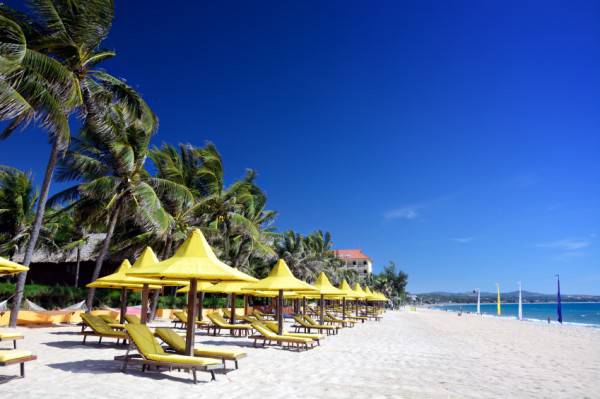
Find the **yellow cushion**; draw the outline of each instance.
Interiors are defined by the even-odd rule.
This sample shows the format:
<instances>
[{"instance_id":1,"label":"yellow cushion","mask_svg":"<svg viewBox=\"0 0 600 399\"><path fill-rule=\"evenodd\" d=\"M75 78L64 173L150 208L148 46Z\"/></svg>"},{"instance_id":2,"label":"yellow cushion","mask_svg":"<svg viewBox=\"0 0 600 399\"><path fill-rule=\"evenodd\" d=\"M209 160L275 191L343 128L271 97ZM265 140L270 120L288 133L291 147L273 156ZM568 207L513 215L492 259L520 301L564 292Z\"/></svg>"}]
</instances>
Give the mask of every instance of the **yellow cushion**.
<instances>
[{"instance_id":1,"label":"yellow cushion","mask_svg":"<svg viewBox=\"0 0 600 399\"><path fill-rule=\"evenodd\" d=\"M10 340L23 339L23 335L21 333L15 332L0 332L0 340Z\"/></svg>"},{"instance_id":2,"label":"yellow cushion","mask_svg":"<svg viewBox=\"0 0 600 399\"><path fill-rule=\"evenodd\" d=\"M19 350L1 350L0 353L0 362L4 362L17 359L24 358L28 357L32 355L31 352L27 351Z\"/></svg>"},{"instance_id":3,"label":"yellow cushion","mask_svg":"<svg viewBox=\"0 0 600 399\"><path fill-rule=\"evenodd\" d=\"M274 333L263 324L259 322L253 322L252 325L262 336L268 339L275 340L291 342L304 343L310 343L314 341L308 338L304 338L289 336L285 336L279 335Z\"/></svg>"},{"instance_id":4,"label":"yellow cushion","mask_svg":"<svg viewBox=\"0 0 600 399\"><path fill-rule=\"evenodd\" d=\"M185 339L170 328L156 328L155 335L162 339L163 341L178 353L185 353ZM238 350L230 350L207 347L202 347L200 348L194 349L194 355L197 356L215 357L230 360L235 360L236 358L245 356L245 352Z\"/></svg>"},{"instance_id":5,"label":"yellow cushion","mask_svg":"<svg viewBox=\"0 0 600 399\"><path fill-rule=\"evenodd\" d=\"M161 355L165 353L159 342L155 338L150 330L146 325L140 324L127 324L125 327L129 335L134 342L139 351L146 357L151 354L159 354Z\"/></svg>"},{"instance_id":6,"label":"yellow cushion","mask_svg":"<svg viewBox=\"0 0 600 399\"><path fill-rule=\"evenodd\" d=\"M124 318L128 323L133 324L141 324L141 320L138 316L134 315L125 315Z\"/></svg>"},{"instance_id":7,"label":"yellow cushion","mask_svg":"<svg viewBox=\"0 0 600 399\"><path fill-rule=\"evenodd\" d=\"M180 355L176 354L150 354L146 356L147 359L160 362L180 364L195 365L201 366L212 365L219 365L222 363L220 360L214 359L201 358L197 357Z\"/></svg>"},{"instance_id":8,"label":"yellow cushion","mask_svg":"<svg viewBox=\"0 0 600 399\"><path fill-rule=\"evenodd\" d=\"M284 331L282 335L285 336L313 339L314 340L322 339L326 338L324 336L320 334L304 333L293 333ZM267 322L266 325L270 330L277 334L278 332L278 323L276 322Z\"/></svg>"}]
</instances>

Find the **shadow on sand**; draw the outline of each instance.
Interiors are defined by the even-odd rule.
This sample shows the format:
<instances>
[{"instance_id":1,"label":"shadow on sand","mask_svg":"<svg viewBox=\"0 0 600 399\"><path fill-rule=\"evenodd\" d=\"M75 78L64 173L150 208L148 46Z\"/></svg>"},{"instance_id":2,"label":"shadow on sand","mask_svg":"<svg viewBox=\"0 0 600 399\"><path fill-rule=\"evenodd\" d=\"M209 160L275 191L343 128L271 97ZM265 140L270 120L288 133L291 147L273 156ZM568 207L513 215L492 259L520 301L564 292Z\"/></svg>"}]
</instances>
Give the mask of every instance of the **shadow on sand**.
<instances>
[{"instance_id":1,"label":"shadow on sand","mask_svg":"<svg viewBox=\"0 0 600 399\"><path fill-rule=\"evenodd\" d=\"M95 349L121 349L126 350L127 346L121 344L117 345L113 342L109 342L98 344L98 341L92 342L88 342L84 345L81 341L55 341L53 342L47 342L42 344L52 347L62 349L80 349L84 348Z\"/></svg>"},{"instance_id":2,"label":"shadow on sand","mask_svg":"<svg viewBox=\"0 0 600 399\"><path fill-rule=\"evenodd\" d=\"M47 366L55 369L80 374L110 374L121 373L121 363L113 360L82 360L70 362L49 364ZM138 376L145 378L151 378L155 380L169 380L194 384L191 375L183 372L172 371L168 373L164 371L159 372L155 371L150 371L142 372L140 367L129 366L125 373ZM210 382L210 374L199 372L199 383L205 383ZM203 375L208 376L206 380L201 379ZM175 374L181 375L181 377L176 375Z\"/></svg>"}]
</instances>

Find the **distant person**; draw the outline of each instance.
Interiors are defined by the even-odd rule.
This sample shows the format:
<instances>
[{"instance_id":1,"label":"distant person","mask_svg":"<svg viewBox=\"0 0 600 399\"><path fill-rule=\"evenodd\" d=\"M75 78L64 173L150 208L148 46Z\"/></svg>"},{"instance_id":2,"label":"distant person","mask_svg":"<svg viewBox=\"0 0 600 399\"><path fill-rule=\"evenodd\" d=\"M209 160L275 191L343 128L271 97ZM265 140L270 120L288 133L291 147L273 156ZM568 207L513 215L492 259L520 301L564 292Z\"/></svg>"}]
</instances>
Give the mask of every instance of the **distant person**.
<instances>
[{"instance_id":1,"label":"distant person","mask_svg":"<svg viewBox=\"0 0 600 399\"><path fill-rule=\"evenodd\" d=\"M549 316L548 315L547 320L548 324L552 323L551 322L551 317Z\"/></svg>"}]
</instances>

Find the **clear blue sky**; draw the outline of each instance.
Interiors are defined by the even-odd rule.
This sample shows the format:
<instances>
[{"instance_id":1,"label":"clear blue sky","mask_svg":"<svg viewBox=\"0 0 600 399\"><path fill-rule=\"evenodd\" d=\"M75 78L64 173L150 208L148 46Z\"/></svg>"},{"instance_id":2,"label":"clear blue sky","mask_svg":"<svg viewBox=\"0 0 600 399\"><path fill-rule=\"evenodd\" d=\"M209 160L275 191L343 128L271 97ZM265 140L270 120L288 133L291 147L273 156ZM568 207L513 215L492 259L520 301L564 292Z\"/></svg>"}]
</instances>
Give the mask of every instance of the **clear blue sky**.
<instances>
[{"instance_id":1,"label":"clear blue sky","mask_svg":"<svg viewBox=\"0 0 600 399\"><path fill-rule=\"evenodd\" d=\"M318 228L331 231L337 248L361 248L374 259L377 271L390 259L409 274L409 291L463 291L478 287L492 292L499 281L503 290L514 290L519 279L526 290L554 292L554 275L560 272L564 293L600 293L600 5L591 1L490 2L456 1L343 1L171 2L117 0L117 15L107 47L116 49L118 57L105 65L113 74L124 77L142 92L161 120L156 142L215 142L223 155L229 181L241 176L247 167L259 171L259 183L268 192L270 208L279 210L278 227L307 233ZM28 131L0 144L0 163L32 170L40 183L48 149L43 134Z\"/></svg>"}]
</instances>

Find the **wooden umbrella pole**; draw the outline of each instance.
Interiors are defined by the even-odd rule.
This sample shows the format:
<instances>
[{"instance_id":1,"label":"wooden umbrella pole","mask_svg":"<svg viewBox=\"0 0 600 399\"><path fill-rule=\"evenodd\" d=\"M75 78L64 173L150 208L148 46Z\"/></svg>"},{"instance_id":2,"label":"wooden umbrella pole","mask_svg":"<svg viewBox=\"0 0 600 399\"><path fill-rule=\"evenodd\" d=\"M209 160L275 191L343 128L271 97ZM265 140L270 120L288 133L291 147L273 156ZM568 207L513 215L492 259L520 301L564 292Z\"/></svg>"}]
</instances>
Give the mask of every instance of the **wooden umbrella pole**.
<instances>
[{"instance_id":1,"label":"wooden umbrella pole","mask_svg":"<svg viewBox=\"0 0 600 399\"><path fill-rule=\"evenodd\" d=\"M123 324L125 323L125 315L127 308L127 290L124 286L122 289L121 287L120 308L120 323Z\"/></svg>"},{"instance_id":2,"label":"wooden umbrella pole","mask_svg":"<svg viewBox=\"0 0 600 399\"><path fill-rule=\"evenodd\" d=\"M322 293L320 296L320 324L324 324L324 296Z\"/></svg>"},{"instance_id":3,"label":"wooden umbrella pole","mask_svg":"<svg viewBox=\"0 0 600 399\"><path fill-rule=\"evenodd\" d=\"M235 324L236 314L236 295L237 294L233 293L231 295L231 324Z\"/></svg>"},{"instance_id":4,"label":"wooden umbrella pole","mask_svg":"<svg viewBox=\"0 0 600 399\"><path fill-rule=\"evenodd\" d=\"M243 296L244 302L244 316L247 316L248 314L248 295L244 294Z\"/></svg>"},{"instance_id":5,"label":"wooden umbrella pole","mask_svg":"<svg viewBox=\"0 0 600 399\"><path fill-rule=\"evenodd\" d=\"M356 299L355 304L355 315L358 316L359 316L359 301L360 300Z\"/></svg>"},{"instance_id":6,"label":"wooden umbrella pole","mask_svg":"<svg viewBox=\"0 0 600 399\"><path fill-rule=\"evenodd\" d=\"M283 334L283 290L279 290L279 292L277 300L277 308L278 328L278 334L281 335Z\"/></svg>"},{"instance_id":7,"label":"wooden umbrella pole","mask_svg":"<svg viewBox=\"0 0 600 399\"><path fill-rule=\"evenodd\" d=\"M197 286L197 279L191 279L188 294L188 300L187 309L188 315L186 337L186 344L185 353L189 356L193 356L194 341L195 335L196 306Z\"/></svg>"},{"instance_id":8,"label":"wooden umbrella pole","mask_svg":"<svg viewBox=\"0 0 600 399\"><path fill-rule=\"evenodd\" d=\"M346 299L344 296L342 299L342 319L345 320L346 318Z\"/></svg>"},{"instance_id":9,"label":"wooden umbrella pole","mask_svg":"<svg viewBox=\"0 0 600 399\"><path fill-rule=\"evenodd\" d=\"M198 295L199 295L198 306L198 312L197 319L200 321L204 320L203 319L203 308L204 296L204 292L199 292Z\"/></svg>"},{"instance_id":10,"label":"wooden umbrella pole","mask_svg":"<svg viewBox=\"0 0 600 399\"><path fill-rule=\"evenodd\" d=\"M302 307L303 307L302 311L303 315L306 315L306 297L302 297Z\"/></svg>"},{"instance_id":11,"label":"wooden umbrella pole","mask_svg":"<svg viewBox=\"0 0 600 399\"><path fill-rule=\"evenodd\" d=\"M143 284L142 294L141 301L141 321L142 325L147 323L148 315L148 311L149 289L149 285L147 284Z\"/></svg>"}]
</instances>

